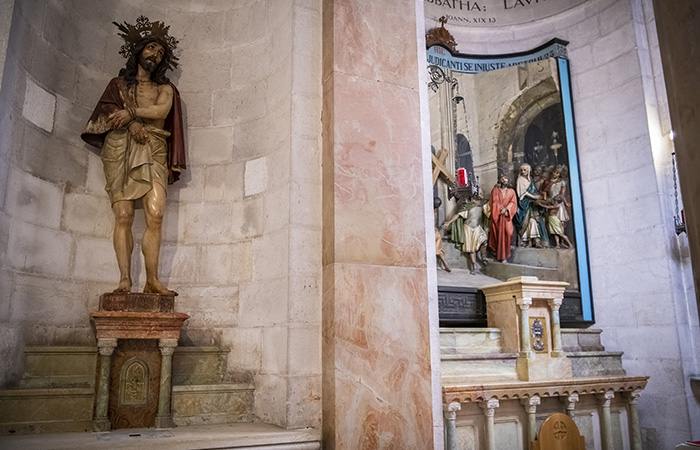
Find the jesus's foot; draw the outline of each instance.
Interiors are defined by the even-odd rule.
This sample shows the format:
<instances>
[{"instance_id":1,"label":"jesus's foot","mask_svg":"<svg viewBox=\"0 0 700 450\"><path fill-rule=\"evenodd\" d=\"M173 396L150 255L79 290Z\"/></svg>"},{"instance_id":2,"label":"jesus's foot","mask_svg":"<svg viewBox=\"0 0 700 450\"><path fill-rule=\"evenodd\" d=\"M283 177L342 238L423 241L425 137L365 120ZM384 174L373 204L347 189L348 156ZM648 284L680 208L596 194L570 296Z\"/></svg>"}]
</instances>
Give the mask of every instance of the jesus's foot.
<instances>
[{"instance_id":1,"label":"jesus's foot","mask_svg":"<svg viewBox=\"0 0 700 450\"><path fill-rule=\"evenodd\" d=\"M115 293L126 293L130 292L131 288L131 280L129 279L122 279L119 284L117 288L112 292Z\"/></svg>"},{"instance_id":2,"label":"jesus's foot","mask_svg":"<svg viewBox=\"0 0 700 450\"><path fill-rule=\"evenodd\" d=\"M150 293L167 294L176 296L179 294L175 291L167 289L163 283L158 280L154 280L152 281L147 281L143 291L145 293Z\"/></svg>"}]
</instances>

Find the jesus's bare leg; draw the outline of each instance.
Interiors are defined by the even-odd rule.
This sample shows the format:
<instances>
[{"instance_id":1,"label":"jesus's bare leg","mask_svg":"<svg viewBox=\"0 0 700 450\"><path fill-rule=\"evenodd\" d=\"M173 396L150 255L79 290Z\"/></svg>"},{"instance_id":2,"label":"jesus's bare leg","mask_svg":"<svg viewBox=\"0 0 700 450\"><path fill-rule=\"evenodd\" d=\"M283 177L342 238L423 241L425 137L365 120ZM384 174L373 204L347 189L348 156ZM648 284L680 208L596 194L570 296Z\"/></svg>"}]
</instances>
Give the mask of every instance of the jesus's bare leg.
<instances>
[{"instance_id":1,"label":"jesus's bare leg","mask_svg":"<svg viewBox=\"0 0 700 450\"><path fill-rule=\"evenodd\" d=\"M173 291L168 290L158 277L159 256L161 243L163 215L165 207L166 194L164 187L157 183L153 183L153 188L143 199L143 205L145 216L146 228L144 233L142 247L146 273L146 283L143 291L147 293L178 294Z\"/></svg>"},{"instance_id":2,"label":"jesus's bare leg","mask_svg":"<svg viewBox=\"0 0 700 450\"><path fill-rule=\"evenodd\" d=\"M131 257L133 249L133 244L132 227L134 216L134 206L132 201L117 201L112 205L115 221L113 236L113 243L120 273L120 281L118 286L114 292L129 292L131 289Z\"/></svg>"}]
</instances>

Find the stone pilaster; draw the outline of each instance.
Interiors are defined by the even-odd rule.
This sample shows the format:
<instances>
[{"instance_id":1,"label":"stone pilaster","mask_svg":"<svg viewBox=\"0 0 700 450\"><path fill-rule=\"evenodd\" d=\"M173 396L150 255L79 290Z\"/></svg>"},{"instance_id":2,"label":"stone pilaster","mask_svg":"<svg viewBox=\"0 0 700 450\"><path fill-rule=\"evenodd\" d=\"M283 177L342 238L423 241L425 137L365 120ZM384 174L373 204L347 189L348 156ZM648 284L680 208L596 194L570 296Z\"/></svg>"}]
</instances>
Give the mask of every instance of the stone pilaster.
<instances>
[{"instance_id":1,"label":"stone pilaster","mask_svg":"<svg viewBox=\"0 0 700 450\"><path fill-rule=\"evenodd\" d=\"M457 450L456 443L456 413L461 410L461 404L458 402L451 402L445 409L445 416L446 422L445 426L446 442L446 450Z\"/></svg>"},{"instance_id":2,"label":"stone pilaster","mask_svg":"<svg viewBox=\"0 0 700 450\"><path fill-rule=\"evenodd\" d=\"M536 417L536 412L537 408L541 403L540 397L537 395L533 395L532 397L521 399L521 403L524 407L528 415L528 444L536 439L537 432Z\"/></svg>"},{"instance_id":3,"label":"stone pilaster","mask_svg":"<svg viewBox=\"0 0 700 450\"><path fill-rule=\"evenodd\" d=\"M177 345L177 339L160 339L159 343L162 359L160 377L160 384L158 408L158 412L155 421L155 428L171 428L173 425L171 411L171 386L172 356Z\"/></svg>"},{"instance_id":4,"label":"stone pilaster","mask_svg":"<svg viewBox=\"0 0 700 450\"><path fill-rule=\"evenodd\" d=\"M628 402L630 426L630 434L631 450L642 450L641 432L637 407L638 400L641 395L641 390L639 389L624 395Z\"/></svg>"},{"instance_id":5,"label":"stone pilaster","mask_svg":"<svg viewBox=\"0 0 700 450\"><path fill-rule=\"evenodd\" d=\"M548 303L550 310L552 332L552 346L551 357L558 357L563 355L562 349L561 332L559 310L564 300L560 298L558 299L549 299Z\"/></svg>"},{"instance_id":6,"label":"stone pilaster","mask_svg":"<svg viewBox=\"0 0 700 450\"><path fill-rule=\"evenodd\" d=\"M100 356L100 370L98 382L98 387L96 399L95 413L92 424L93 430L97 432L106 431L110 431L111 425L108 416L109 392L111 361L111 357L117 345L117 338L100 338L98 341L98 348Z\"/></svg>"},{"instance_id":7,"label":"stone pilaster","mask_svg":"<svg viewBox=\"0 0 700 450\"><path fill-rule=\"evenodd\" d=\"M602 394L598 394L597 397L601 408L600 417L600 422L602 446L602 450L614 450L613 445L612 426L610 406L615 394L613 391L609 391Z\"/></svg>"},{"instance_id":8,"label":"stone pilaster","mask_svg":"<svg viewBox=\"0 0 700 450\"><path fill-rule=\"evenodd\" d=\"M495 409L500 406L499 399L493 398L485 402L480 402L479 405L483 410L485 418L485 440L486 446L481 448L487 450L496 450L494 424Z\"/></svg>"},{"instance_id":9,"label":"stone pilaster","mask_svg":"<svg viewBox=\"0 0 700 450\"><path fill-rule=\"evenodd\" d=\"M533 358L534 356L530 348L529 310L529 308L532 304L532 298L520 298L516 300L520 310L520 350L519 354L521 358Z\"/></svg>"}]
</instances>

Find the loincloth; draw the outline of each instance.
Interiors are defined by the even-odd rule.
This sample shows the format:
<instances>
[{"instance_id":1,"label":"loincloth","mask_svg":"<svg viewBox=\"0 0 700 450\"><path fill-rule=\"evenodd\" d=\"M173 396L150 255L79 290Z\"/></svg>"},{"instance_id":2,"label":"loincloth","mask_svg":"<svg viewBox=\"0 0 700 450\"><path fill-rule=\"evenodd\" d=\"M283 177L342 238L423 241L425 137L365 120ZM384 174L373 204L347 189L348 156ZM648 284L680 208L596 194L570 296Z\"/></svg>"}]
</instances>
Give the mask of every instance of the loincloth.
<instances>
[{"instance_id":1,"label":"loincloth","mask_svg":"<svg viewBox=\"0 0 700 450\"><path fill-rule=\"evenodd\" d=\"M101 154L106 182L105 188L113 205L117 201L140 199L153 189L153 183L157 183L166 188L168 179L167 156L167 144L166 140L171 134L167 131L152 127L145 127L149 135L149 141L145 144L140 144L135 141L128 130L122 129L109 132L106 136Z\"/></svg>"}]
</instances>

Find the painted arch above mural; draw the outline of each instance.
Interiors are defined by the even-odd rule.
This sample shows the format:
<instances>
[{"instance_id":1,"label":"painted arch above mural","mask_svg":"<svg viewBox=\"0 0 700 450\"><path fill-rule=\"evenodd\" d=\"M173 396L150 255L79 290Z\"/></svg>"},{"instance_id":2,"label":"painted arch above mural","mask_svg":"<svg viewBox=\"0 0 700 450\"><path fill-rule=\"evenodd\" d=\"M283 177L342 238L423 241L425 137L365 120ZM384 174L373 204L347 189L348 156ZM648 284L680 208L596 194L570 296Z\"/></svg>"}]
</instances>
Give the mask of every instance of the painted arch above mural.
<instances>
[{"instance_id":1,"label":"painted arch above mural","mask_svg":"<svg viewBox=\"0 0 700 450\"><path fill-rule=\"evenodd\" d=\"M587 0L424 0L425 8L426 26L431 27L439 23L440 18L445 16L451 26L466 26L495 27L522 24L552 16L568 10L585 3Z\"/></svg>"}]
</instances>

